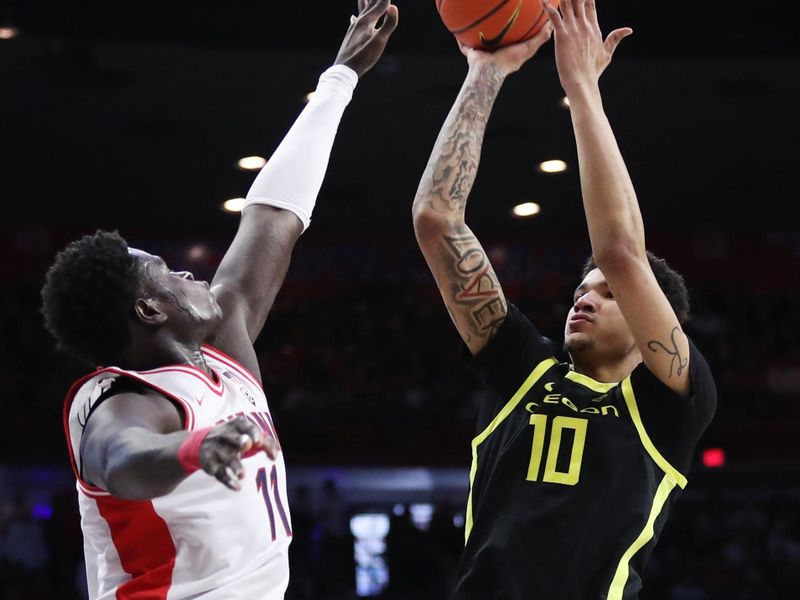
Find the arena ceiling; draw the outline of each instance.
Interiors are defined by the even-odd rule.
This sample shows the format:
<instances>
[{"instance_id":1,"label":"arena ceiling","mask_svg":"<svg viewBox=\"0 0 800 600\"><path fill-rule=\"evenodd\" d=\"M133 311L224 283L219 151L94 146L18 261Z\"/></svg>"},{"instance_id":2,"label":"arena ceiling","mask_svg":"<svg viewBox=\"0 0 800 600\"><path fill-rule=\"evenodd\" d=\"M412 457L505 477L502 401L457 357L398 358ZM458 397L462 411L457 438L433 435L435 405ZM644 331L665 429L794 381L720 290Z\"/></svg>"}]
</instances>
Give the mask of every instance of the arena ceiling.
<instances>
[{"instance_id":1,"label":"arena ceiling","mask_svg":"<svg viewBox=\"0 0 800 600\"><path fill-rule=\"evenodd\" d=\"M321 70L332 61L351 12L351 1L323 0L304 2L166 0L65 3L59 0L0 0L0 23L18 26L21 35L0 43L0 189L5 223L91 225L114 227L154 224L175 229L233 227L236 220L219 209L222 200L244 194L253 175L235 169L236 159L249 154L269 155L293 120ZM636 35L624 42L603 82L605 102L636 184L649 227L667 229L781 227L797 223L795 175L798 137L800 45L791 20L742 2L686 4L612 0L600 2L601 20L607 27L632 25ZM316 226L410 227L410 203L434 140L462 79L466 66L436 14L433 0L398 0L402 22L381 64L363 79L342 124L315 220ZM582 227L574 146L568 111L558 104L562 97L549 48L506 83L490 122L479 176L468 217L476 226L507 226L510 206L526 199L541 203L543 211L533 226ZM566 174L546 176L536 170L539 160L562 157L571 167Z\"/></svg>"}]
</instances>

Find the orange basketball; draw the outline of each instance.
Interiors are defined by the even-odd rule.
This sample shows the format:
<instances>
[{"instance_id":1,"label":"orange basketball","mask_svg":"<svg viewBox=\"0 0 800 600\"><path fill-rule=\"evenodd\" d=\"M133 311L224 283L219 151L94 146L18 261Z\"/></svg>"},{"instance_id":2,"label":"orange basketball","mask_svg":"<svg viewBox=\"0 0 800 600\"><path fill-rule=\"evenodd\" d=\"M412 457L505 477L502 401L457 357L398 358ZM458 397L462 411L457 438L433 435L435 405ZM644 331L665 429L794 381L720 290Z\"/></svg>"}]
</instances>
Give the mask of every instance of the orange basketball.
<instances>
[{"instance_id":1,"label":"orange basketball","mask_svg":"<svg viewBox=\"0 0 800 600\"><path fill-rule=\"evenodd\" d=\"M442 19L449 31L462 43L470 47L482 50L493 50L528 39L534 36L549 19L541 4L541 0L436 0L437 8ZM558 0L549 0L552 6L558 7Z\"/></svg>"}]
</instances>

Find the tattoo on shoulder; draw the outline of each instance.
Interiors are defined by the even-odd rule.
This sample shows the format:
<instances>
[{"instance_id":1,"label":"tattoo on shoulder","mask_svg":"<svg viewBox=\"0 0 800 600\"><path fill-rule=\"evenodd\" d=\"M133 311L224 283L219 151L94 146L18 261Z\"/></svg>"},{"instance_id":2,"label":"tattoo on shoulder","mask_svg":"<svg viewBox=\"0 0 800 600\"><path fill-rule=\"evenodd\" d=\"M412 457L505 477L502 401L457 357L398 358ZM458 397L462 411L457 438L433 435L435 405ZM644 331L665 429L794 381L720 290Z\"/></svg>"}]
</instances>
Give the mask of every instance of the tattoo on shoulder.
<instances>
[{"instance_id":1,"label":"tattoo on shoulder","mask_svg":"<svg viewBox=\"0 0 800 600\"><path fill-rule=\"evenodd\" d=\"M678 347L676 336L682 331L677 326L672 329L670 340L671 348L660 341L656 340L652 340L648 342L648 348L655 353L662 351L672 357L670 364L670 369L668 377L672 377L674 371L680 377L689 363L688 357L682 356Z\"/></svg>"},{"instance_id":2,"label":"tattoo on shoulder","mask_svg":"<svg viewBox=\"0 0 800 600\"><path fill-rule=\"evenodd\" d=\"M507 314L507 305L502 293L500 284L484 250L474 235L470 234L454 236L445 236L446 243L455 260L452 264L451 279L453 295L455 302L465 307L469 316L469 322L465 324L470 332L463 332L467 341L472 340L473 334L484 339L494 335Z\"/></svg>"}]
</instances>

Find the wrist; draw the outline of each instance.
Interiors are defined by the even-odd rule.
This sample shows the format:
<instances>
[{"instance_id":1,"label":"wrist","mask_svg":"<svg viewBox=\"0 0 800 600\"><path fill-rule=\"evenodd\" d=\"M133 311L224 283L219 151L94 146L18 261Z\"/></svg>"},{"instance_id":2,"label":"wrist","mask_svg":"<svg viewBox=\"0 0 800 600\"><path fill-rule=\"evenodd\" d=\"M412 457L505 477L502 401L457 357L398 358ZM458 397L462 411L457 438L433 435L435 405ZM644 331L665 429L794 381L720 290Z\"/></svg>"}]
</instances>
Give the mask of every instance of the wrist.
<instances>
[{"instance_id":1,"label":"wrist","mask_svg":"<svg viewBox=\"0 0 800 600\"><path fill-rule=\"evenodd\" d=\"M321 75L318 82L316 90L317 93L323 93L329 91L340 94L349 102L352 96L359 79L358 74L350 67L342 63L337 63L325 70Z\"/></svg>"},{"instance_id":2,"label":"wrist","mask_svg":"<svg viewBox=\"0 0 800 600\"><path fill-rule=\"evenodd\" d=\"M601 95L598 81L592 82L587 82L577 81L563 86L571 105L574 103L580 103L593 102L601 100Z\"/></svg>"},{"instance_id":3,"label":"wrist","mask_svg":"<svg viewBox=\"0 0 800 600\"><path fill-rule=\"evenodd\" d=\"M177 458L185 473L189 475L202 468L200 462L200 450L201 446L211 429L210 427L191 432L184 440L179 447L177 453Z\"/></svg>"},{"instance_id":4,"label":"wrist","mask_svg":"<svg viewBox=\"0 0 800 600\"><path fill-rule=\"evenodd\" d=\"M501 82L510 74L498 64L489 53L488 56L475 59L469 63L469 74L478 77L485 76L489 76L493 78L498 78Z\"/></svg>"}]
</instances>

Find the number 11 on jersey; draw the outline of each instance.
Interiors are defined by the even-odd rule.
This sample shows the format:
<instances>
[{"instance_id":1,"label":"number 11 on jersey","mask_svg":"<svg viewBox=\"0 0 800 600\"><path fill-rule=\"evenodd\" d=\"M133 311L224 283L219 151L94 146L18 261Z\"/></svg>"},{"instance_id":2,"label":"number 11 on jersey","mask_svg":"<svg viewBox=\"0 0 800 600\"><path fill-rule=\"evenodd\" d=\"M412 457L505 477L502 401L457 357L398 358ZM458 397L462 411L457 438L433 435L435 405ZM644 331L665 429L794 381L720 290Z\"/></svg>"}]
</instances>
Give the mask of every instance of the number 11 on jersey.
<instances>
[{"instance_id":1,"label":"number 11 on jersey","mask_svg":"<svg viewBox=\"0 0 800 600\"><path fill-rule=\"evenodd\" d=\"M586 419L562 416L553 418L549 445L547 451L544 471L541 481L551 483L574 486L579 480L588 422ZM539 480L539 473L544 452L544 444L549 415L539 414L533 414L530 418L530 425L534 427L531 456L526 479L534 482ZM564 430L572 430L574 435L570 455L568 471L560 471L556 469Z\"/></svg>"},{"instance_id":2,"label":"number 11 on jersey","mask_svg":"<svg viewBox=\"0 0 800 600\"><path fill-rule=\"evenodd\" d=\"M279 492L277 468L273 465L270 473L269 482L267 479L266 468L263 467L258 470L256 477L257 490L261 492L268 514L272 539L274 542L276 539L276 528L275 517L271 499L269 495L270 487L272 490L275 504L282 524L287 536L291 536L292 534L285 509L280 498Z\"/></svg>"}]
</instances>

